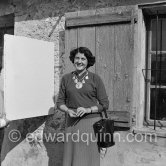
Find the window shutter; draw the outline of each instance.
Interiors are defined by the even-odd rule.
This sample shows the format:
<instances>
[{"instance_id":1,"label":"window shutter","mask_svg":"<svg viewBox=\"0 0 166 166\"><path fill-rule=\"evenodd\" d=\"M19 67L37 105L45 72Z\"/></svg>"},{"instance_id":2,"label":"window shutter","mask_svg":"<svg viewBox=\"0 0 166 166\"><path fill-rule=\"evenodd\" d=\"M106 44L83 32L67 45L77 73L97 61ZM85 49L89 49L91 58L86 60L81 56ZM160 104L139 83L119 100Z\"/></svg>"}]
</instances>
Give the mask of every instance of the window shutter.
<instances>
[{"instance_id":1,"label":"window shutter","mask_svg":"<svg viewBox=\"0 0 166 166\"><path fill-rule=\"evenodd\" d=\"M65 67L66 65L65 73L69 72L73 70L72 65L69 61L69 53L72 47L83 46L88 47L96 57L96 62L95 67L91 70L98 74L102 79L105 85L108 97L109 97L110 105L108 112L110 116L115 120L117 126L124 127L130 127L130 116L132 109L133 78L133 66L134 44L134 31L135 13L134 15L135 7L133 6L125 6L123 7L116 7L101 9L86 11L82 11L71 13L66 14L66 42Z\"/></svg>"}]
</instances>

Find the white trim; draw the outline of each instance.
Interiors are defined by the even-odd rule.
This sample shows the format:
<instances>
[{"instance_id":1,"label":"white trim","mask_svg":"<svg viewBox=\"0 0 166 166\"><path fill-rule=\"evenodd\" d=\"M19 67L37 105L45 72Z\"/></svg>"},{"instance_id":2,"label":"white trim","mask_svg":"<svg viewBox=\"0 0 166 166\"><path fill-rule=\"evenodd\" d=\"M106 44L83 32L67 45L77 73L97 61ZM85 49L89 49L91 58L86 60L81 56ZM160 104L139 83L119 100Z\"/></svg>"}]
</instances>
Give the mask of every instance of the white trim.
<instances>
[{"instance_id":1,"label":"white trim","mask_svg":"<svg viewBox=\"0 0 166 166\"><path fill-rule=\"evenodd\" d=\"M135 73L134 72L134 77L135 75L136 74L136 82L135 86L138 86L136 90L136 94L133 96L139 95L137 96L139 97L134 99L138 101L135 101L136 107L136 128L142 128L143 126L144 119L145 101L145 81L142 73L142 69L146 68L145 67L145 56L146 58L145 49L145 29L145 22L144 24L142 9L138 9L138 33L137 31L138 35L137 42L135 43L138 43L137 48L138 46L137 54L135 58L137 59L137 66L136 64L137 69L137 73Z\"/></svg>"}]
</instances>

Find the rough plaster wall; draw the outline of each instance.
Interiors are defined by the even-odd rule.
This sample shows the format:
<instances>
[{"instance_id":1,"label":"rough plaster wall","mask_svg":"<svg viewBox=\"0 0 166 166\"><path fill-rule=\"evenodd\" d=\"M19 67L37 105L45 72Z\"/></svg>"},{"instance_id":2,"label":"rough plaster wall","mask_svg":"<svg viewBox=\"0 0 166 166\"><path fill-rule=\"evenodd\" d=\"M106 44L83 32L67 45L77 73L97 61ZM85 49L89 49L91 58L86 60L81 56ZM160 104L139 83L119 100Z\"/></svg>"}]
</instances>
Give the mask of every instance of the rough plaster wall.
<instances>
[{"instance_id":1,"label":"rough plaster wall","mask_svg":"<svg viewBox=\"0 0 166 166\"><path fill-rule=\"evenodd\" d=\"M25 142L27 141L24 141L18 145L17 148L16 148L8 154L2 164L2 166L24 166L36 166L34 165L47 166L48 164L48 158L44 147L38 146L31 147L30 145Z\"/></svg>"},{"instance_id":2,"label":"rough plaster wall","mask_svg":"<svg viewBox=\"0 0 166 166\"><path fill-rule=\"evenodd\" d=\"M156 143L155 141L157 140L153 139L150 139L150 137L142 137L140 134L136 136L134 141L134 137L131 137L131 133L125 132L119 132L119 134L118 135L116 131L115 138L115 146L108 148L107 154L106 155L101 161L101 166L110 166L112 162L114 166L165 166L166 158L166 140L164 139L160 140L158 139ZM120 138L119 136L120 133Z\"/></svg>"},{"instance_id":3,"label":"rough plaster wall","mask_svg":"<svg viewBox=\"0 0 166 166\"><path fill-rule=\"evenodd\" d=\"M128 4L134 4L139 3L152 2L156 0L135 0L137 1L129 0L69 0L21 0L23 1L17 0L8 0L3 2L0 6L0 15L15 13L15 35L24 36L41 40L52 41L55 43L55 83L56 95L58 91L59 81L59 75L63 73L63 69L64 43L64 23L65 19L63 16L65 12L90 9L107 7ZM166 148L166 143L165 139L161 139L165 141L162 145L158 146L157 144L147 143L131 143L117 142L115 146L108 149L108 152L106 156L101 162L101 166L107 166L111 163L115 166L131 166L135 165L141 166L146 165L153 166L158 165L163 166L166 161L166 153L165 146ZM6 157L3 161L2 165L7 166L15 166L20 165L33 166L40 165L46 166L61 165L63 149L63 144L59 145L54 143L45 143L41 140L40 145L34 141L32 145L24 140L14 148L7 153ZM64 114L57 111L55 115L47 120L45 124L38 128L37 132L51 133L55 133L58 131L63 131L64 125ZM14 125L20 130L24 131L24 126L19 121ZM49 35L53 28L57 22L57 26L49 38ZM3 144L10 144L7 141ZM27 129L30 125L26 125ZM121 134L124 136L125 132Z\"/></svg>"},{"instance_id":4,"label":"rough plaster wall","mask_svg":"<svg viewBox=\"0 0 166 166\"><path fill-rule=\"evenodd\" d=\"M21 16L25 19L23 20L32 19L36 19L48 17L52 17L57 16L64 13L66 10L66 12L82 10L98 8L99 8L122 5L132 5L142 3L155 2L161 0L1 0L0 5L0 15L6 15L4 14L14 13L17 15Z\"/></svg>"}]
</instances>

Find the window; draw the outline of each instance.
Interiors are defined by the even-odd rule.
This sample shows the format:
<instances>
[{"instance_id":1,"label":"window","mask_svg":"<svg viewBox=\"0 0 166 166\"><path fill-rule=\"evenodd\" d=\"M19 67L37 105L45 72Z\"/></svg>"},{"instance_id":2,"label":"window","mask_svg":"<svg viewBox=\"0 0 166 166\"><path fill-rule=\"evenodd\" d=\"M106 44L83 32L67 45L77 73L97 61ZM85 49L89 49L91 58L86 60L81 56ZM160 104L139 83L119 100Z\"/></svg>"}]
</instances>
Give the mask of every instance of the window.
<instances>
[{"instance_id":1,"label":"window","mask_svg":"<svg viewBox=\"0 0 166 166\"><path fill-rule=\"evenodd\" d=\"M166 13L164 13L163 7L159 8L153 8L144 10L144 14L145 20L147 41L146 58L145 80L146 84L146 121L147 121L149 125L153 125L155 130L156 125L157 126L166 126Z\"/></svg>"}]
</instances>

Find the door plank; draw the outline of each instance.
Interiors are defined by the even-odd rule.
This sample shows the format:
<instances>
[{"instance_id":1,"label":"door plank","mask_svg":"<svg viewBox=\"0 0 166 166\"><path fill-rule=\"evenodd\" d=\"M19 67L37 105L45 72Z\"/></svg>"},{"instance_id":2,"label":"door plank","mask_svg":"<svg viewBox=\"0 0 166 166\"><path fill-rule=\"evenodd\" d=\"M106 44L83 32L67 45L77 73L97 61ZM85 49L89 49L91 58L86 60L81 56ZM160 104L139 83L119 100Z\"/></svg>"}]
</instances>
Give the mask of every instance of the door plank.
<instances>
[{"instance_id":1,"label":"door plank","mask_svg":"<svg viewBox=\"0 0 166 166\"><path fill-rule=\"evenodd\" d=\"M114 28L115 27L107 25L109 26L97 26L96 29L96 70L97 74L101 77L104 83L109 100L109 110L113 110L113 86L114 68Z\"/></svg>"},{"instance_id":2,"label":"door plank","mask_svg":"<svg viewBox=\"0 0 166 166\"><path fill-rule=\"evenodd\" d=\"M70 51L75 48L77 48L77 29L72 29L65 31L65 39L66 37L65 42L65 50L64 63L65 67L64 65L64 70L63 74L66 74L73 71L74 69L74 67L72 63L69 58L70 54Z\"/></svg>"},{"instance_id":3,"label":"door plank","mask_svg":"<svg viewBox=\"0 0 166 166\"><path fill-rule=\"evenodd\" d=\"M67 29L65 32L65 49L64 64L64 70L63 74L66 74L73 71L74 69L73 65L69 58L71 49L76 48L77 48L77 28L75 29ZM68 14L66 14L66 17L70 17L77 16L77 13L76 12L72 12Z\"/></svg>"},{"instance_id":4,"label":"door plank","mask_svg":"<svg viewBox=\"0 0 166 166\"><path fill-rule=\"evenodd\" d=\"M132 29L132 28L131 24L124 24L122 25L115 25L115 72L116 78L114 84L114 111L129 111L131 106L131 101L132 95L131 97L132 91L132 79L133 57L133 34L131 33Z\"/></svg>"}]
</instances>

